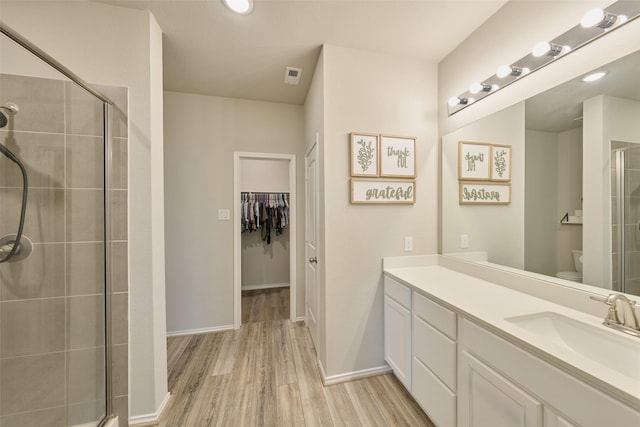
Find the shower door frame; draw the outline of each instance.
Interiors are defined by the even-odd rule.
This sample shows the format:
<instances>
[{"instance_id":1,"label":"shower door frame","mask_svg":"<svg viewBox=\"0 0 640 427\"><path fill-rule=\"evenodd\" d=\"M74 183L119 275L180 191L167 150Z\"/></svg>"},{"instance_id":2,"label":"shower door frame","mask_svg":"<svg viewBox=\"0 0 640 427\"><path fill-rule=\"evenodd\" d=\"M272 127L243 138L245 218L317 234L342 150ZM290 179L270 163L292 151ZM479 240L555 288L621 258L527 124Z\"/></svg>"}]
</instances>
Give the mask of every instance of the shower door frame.
<instances>
[{"instance_id":1,"label":"shower door frame","mask_svg":"<svg viewBox=\"0 0 640 427\"><path fill-rule=\"evenodd\" d=\"M113 417L114 412L113 408L112 377L111 372L112 358L111 307L111 296L112 292L111 273L111 214L112 140L113 108L114 102L92 87L81 78L0 20L0 33L4 35L38 58L70 80L103 102L104 148L104 214L103 221L104 239L105 283L105 382L105 416L102 420L98 420L98 427L105 426Z\"/></svg>"},{"instance_id":2,"label":"shower door frame","mask_svg":"<svg viewBox=\"0 0 640 427\"><path fill-rule=\"evenodd\" d=\"M612 290L618 292L627 293L627 224L627 211L626 207L627 199L626 195L627 187L626 176L627 152L631 150L640 150L640 145L634 146L612 149L612 160L615 172L615 181L614 181L616 201L615 200L616 214L615 219L616 229L616 239L617 243L616 247L612 249L618 253L617 262L617 272L616 277L612 277L613 281L617 286L612 286ZM635 226L640 228L640 223Z\"/></svg>"}]
</instances>

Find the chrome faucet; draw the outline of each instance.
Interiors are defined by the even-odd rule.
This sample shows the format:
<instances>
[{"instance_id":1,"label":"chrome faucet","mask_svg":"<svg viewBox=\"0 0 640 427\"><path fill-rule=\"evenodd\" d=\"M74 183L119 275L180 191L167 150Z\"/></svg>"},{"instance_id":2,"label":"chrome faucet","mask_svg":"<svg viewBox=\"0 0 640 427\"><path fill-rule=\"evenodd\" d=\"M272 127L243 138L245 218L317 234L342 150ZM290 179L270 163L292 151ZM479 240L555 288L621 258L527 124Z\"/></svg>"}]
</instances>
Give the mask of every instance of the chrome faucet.
<instances>
[{"instance_id":1,"label":"chrome faucet","mask_svg":"<svg viewBox=\"0 0 640 427\"><path fill-rule=\"evenodd\" d=\"M625 295L612 293L606 298L591 296L591 299L603 302L609 306L608 312L602 324L632 335L640 337L640 327L635 313L635 309L636 302L629 300ZM619 318L617 310L618 302L622 305L623 317L622 323Z\"/></svg>"}]
</instances>

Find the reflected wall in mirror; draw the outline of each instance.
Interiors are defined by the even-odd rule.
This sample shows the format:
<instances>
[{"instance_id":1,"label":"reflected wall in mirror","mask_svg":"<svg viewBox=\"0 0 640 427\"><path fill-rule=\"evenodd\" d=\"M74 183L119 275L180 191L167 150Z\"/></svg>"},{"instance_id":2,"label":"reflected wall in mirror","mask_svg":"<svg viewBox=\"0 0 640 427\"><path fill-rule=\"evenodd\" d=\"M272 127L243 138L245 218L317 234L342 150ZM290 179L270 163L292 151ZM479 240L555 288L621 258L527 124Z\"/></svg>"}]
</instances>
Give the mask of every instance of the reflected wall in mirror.
<instances>
[{"instance_id":1,"label":"reflected wall in mirror","mask_svg":"<svg viewBox=\"0 0 640 427\"><path fill-rule=\"evenodd\" d=\"M617 291L640 295L640 147L640 111L640 51L595 70L606 73L600 80L589 82L582 81L590 72L442 137L442 253L544 275L560 283L570 280ZM510 205L460 205L458 198L458 141L475 141L512 146L512 197Z\"/></svg>"}]
</instances>

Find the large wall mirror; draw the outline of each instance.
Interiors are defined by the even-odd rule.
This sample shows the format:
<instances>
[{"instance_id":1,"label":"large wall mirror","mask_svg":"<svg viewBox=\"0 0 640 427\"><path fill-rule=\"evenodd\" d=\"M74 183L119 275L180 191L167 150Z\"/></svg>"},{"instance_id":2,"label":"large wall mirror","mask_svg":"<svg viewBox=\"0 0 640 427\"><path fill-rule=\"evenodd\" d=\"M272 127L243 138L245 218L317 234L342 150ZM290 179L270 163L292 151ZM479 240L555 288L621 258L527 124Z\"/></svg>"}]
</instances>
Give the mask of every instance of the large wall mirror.
<instances>
[{"instance_id":1,"label":"large wall mirror","mask_svg":"<svg viewBox=\"0 0 640 427\"><path fill-rule=\"evenodd\" d=\"M442 137L442 253L542 276L550 281L568 286L580 283L640 296L640 50L595 70L586 70L581 76L459 129ZM495 204L487 195L504 183L489 180L472 181L469 187L486 193L476 193L475 203L462 203L461 195L466 180L460 178L462 168L469 167L461 150L460 141L475 142L490 146L510 146L511 151L510 197L507 204ZM588 82L582 79L596 72L604 72L600 79ZM483 153L491 161L491 149Z\"/></svg>"}]
</instances>

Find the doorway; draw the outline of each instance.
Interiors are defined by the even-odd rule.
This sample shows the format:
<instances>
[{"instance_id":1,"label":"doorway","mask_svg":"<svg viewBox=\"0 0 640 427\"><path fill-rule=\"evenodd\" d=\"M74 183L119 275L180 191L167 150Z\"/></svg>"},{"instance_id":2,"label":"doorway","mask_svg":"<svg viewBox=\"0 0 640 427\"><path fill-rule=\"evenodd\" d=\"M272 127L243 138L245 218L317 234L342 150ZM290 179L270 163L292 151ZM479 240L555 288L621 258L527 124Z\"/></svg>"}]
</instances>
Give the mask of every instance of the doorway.
<instances>
[{"instance_id":1,"label":"doorway","mask_svg":"<svg viewBox=\"0 0 640 427\"><path fill-rule=\"evenodd\" d=\"M292 321L296 321L296 221L297 217L296 206L296 166L295 155L288 154L253 153L235 152L234 157L234 204L236 211L234 218L234 325L235 329L240 329L242 322L242 311L243 270L242 266L243 254L242 232L244 224L241 215L242 211L243 197L254 197L254 193L259 194L264 198L274 197L278 200L285 200L288 205L286 233L288 234L288 261L289 317ZM270 283L265 286L285 286L281 283ZM276 234L278 228L274 228L274 243L277 238ZM247 177L253 175L258 175L258 179ZM250 181L257 184L246 184ZM258 284L253 289L260 288Z\"/></svg>"}]
</instances>

